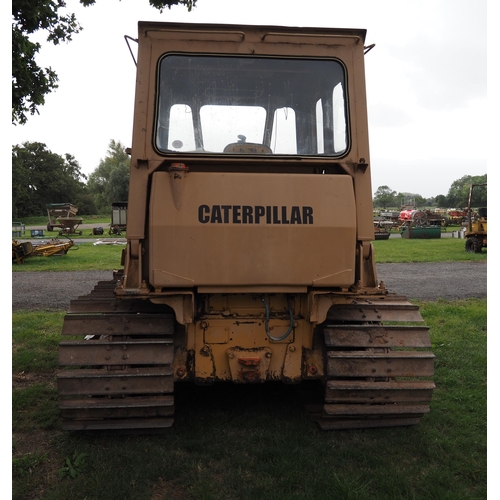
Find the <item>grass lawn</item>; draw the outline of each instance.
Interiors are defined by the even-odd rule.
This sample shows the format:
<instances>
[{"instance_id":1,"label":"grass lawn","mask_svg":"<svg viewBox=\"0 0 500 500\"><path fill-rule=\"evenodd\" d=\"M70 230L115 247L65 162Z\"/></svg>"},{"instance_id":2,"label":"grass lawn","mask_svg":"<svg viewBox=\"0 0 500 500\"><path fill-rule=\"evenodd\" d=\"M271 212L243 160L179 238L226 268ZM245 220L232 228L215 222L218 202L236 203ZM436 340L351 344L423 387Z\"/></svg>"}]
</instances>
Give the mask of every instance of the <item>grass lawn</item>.
<instances>
[{"instance_id":1,"label":"grass lawn","mask_svg":"<svg viewBox=\"0 0 500 500\"><path fill-rule=\"evenodd\" d=\"M176 388L176 420L174 426L161 435L123 436L86 436L60 431L55 374L63 313L21 312L13 314L13 405L12 498L16 500L39 499L65 500L238 499L289 499L424 500L486 499L486 300L471 299L467 301L420 303L422 313L431 330L433 350L436 356L435 390L430 412L418 426L387 429L368 429L324 432L309 419L297 394L297 386L269 384L247 386L217 385L209 388L187 385Z\"/></svg>"},{"instance_id":2,"label":"grass lawn","mask_svg":"<svg viewBox=\"0 0 500 500\"><path fill-rule=\"evenodd\" d=\"M447 238L436 239L419 239L390 238L387 240L379 240L373 242L376 263L432 262L473 261L482 261L487 260L487 250L483 249L481 253L470 253L465 251L465 240L456 238Z\"/></svg>"},{"instance_id":3,"label":"grass lawn","mask_svg":"<svg viewBox=\"0 0 500 500\"><path fill-rule=\"evenodd\" d=\"M114 245L87 243L79 243L75 241L73 246L71 246L65 255L55 255L47 257L39 256L27 257L21 265L16 262L12 262L12 271L17 272L44 271L70 271L93 270L111 270L120 268L121 255L125 245L121 243Z\"/></svg>"}]
</instances>

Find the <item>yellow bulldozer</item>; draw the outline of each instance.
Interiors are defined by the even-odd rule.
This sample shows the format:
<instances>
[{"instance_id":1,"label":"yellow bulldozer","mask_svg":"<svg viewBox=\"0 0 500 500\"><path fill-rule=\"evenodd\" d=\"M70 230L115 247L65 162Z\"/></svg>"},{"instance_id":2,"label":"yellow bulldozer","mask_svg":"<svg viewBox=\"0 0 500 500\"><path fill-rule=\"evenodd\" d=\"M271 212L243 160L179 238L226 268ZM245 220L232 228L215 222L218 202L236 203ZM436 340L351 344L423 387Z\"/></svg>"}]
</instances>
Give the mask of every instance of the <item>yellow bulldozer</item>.
<instances>
[{"instance_id":1,"label":"yellow bulldozer","mask_svg":"<svg viewBox=\"0 0 500 500\"><path fill-rule=\"evenodd\" d=\"M364 59L371 46L365 46L366 30L292 27L138 22L137 69L126 239L121 266L109 281L97 283L92 293L73 300L65 318L59 352L58 392L64 430L152 430L171 426L175 416L175 388L180 384L258 384L273 381L294 385L307 381L320 386L324 397L319 409L310 415L325 429L414 425L429 411L434 363L429 334L418 307L377 280L373 248L374 232Z\"/></svg>"}]
</instances>

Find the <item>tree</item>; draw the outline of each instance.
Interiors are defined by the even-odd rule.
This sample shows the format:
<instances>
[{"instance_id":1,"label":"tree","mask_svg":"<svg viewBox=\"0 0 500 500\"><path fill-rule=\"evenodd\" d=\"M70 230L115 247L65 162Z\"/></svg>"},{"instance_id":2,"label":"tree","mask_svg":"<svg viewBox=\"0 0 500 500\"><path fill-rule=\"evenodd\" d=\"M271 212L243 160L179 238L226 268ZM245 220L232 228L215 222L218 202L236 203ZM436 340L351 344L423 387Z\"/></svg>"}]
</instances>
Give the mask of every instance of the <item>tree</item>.
<instances>
[{"instance_id":1,"label":"tree","mask_svg":"<svg viewBox=\"0 0 500 500\"><path fill-rule=\"evenodd\" d=\"M47 41L57 45L62 42L72 41L72 35L80 32L82 28L76 19L74 14L60 15L59 10L66 7L66 0L12 0L12 124L23 124L27 122L27 114L39 113L39 109L45 102L45 96L56 89L58 78L56 73L50 68L40 68L35 59L40 49L41 45L30 40L30 35L40 30L47 32ZM161 11L166 7L170 8L174 5L185 5L190 12L195 5L197 0L149 0L149 4ZM85 7L95 4L97 0L79 0Z\"/></svg>"},{"instance_id":2,"label":"tree","mask_svg":"<svg viewBox=\"0 0 500 500\"><path fill-rule=\"evenodd\" d=\"M480 184L487 183L487 174L479 176L471 176L467 175L453 182L449 190L447 198L449 207L460 208L467 207L470 188L470 184ZM487 206L487 194L486 189L482 190L476 190L474 193L474 206Z\"/></svg>"},{"instance_id":3,"label":"tree","mask_svg":"<svg viewBox=\"0 0 500 500\"><path fill-rule=\"evenodd\" d=\"M98 212L95 205L93 196L88 192L87 187L84 193L78 194L74 199L74 204L78 209L78 213L79 215L83 214L88 215L94 215L98 214Z\"/></svg>"},{"instance_id":4,"label":"tree","mask_svg":"<svg viewBox=\"0 0 500 500\"><path fill-rule=\"evenodd\" d=\"M29 41L29 36L40 29L48 32L47 41L57 44L65 41L71 41L73 33L78 33L81 29L73 14L62 16L57 11L65 6L65 2L61 0L48 0L34 1L12 0L12 15L13 19L12 30L12 122L23 124L27 121L27 113L34 114L45 101L45 95L57 88L57 74L50 68L40 68L34 59L42 45Z\"/></svg>"},{"instance_id":5,"label":"tree","mask_svg":"<svg viewBox=\"0 0 500 500\"><path fill-rule=\"evenodd\" d=\"M73 156L66 154L62 157L48 150L45 144L34 142L25 142L21 146L17 145L13 147L12 154L12 214L13 218L41 215L46 214L46 205L50 203L74 203L78 196L85 194L86 187L84 181L86 177L81 171L78 163Z\"/></svg>"},{"instance_id":6,"label":"tree","mask_svg":"<svg viewBox=\"0 0 500 500\"><path fill-rule=\"evenodd\" d=\"M399 206L412 205L416 207L423 207L427 205L425 198L418 194L406 192L402 192L397 194L396 198L399 202Z\"/></svg>"},{"instance_id":7,"label":"tree","mask_svg":"<svg viewBox=\"0 0 500 500\"><path fill-rule=\"evenodd\" d=\"M373 201L374 205L378 207L387 208L387 206L392 206L397 205L396 196L396 192L390 189L388 186L384 185L379 187L375 193Z\"/></svg>"},{"instance_id":8,"label":"tree","mask_svg":"<svg viewBox=\"0 0 500 500\"><path fill-rule=\"evenodd\" d=\"M449 207L447 198L445 195L439 194L441 195L436 196L435 201L436 206L439 207Z\"/></svg>"},{"instance_id":9,"label":"tree","mask_svg":"<svg viewBox=\"0 0 500 500\"><path fill-rule=\"evenodd\" d=\"M107 154L104 160L101 160L99 165L89 176L87 185L89 193L93 195L95 205L99 213L106 213L110 211L111 204L114 202L124 201L128 200L128 189L130 173L130 159L128 155L125 151L125 147L119 142L111 140Z\"/></svg>"}]
</instances>

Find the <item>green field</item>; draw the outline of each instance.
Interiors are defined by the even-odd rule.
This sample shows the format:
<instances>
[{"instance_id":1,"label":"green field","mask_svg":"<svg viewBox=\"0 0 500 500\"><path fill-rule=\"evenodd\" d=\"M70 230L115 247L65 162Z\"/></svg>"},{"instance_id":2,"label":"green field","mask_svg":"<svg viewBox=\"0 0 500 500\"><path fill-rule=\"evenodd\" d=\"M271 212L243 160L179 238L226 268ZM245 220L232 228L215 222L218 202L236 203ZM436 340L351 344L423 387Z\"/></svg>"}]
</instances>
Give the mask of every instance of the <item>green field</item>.
<instances>
[{"instance_id":1,"label":"green field","mask_svg":"<svg viewBox=\"0 0 500 500\"><path fill-rule=\"evenodd\" d=\"M487 258L487 250L483 249L481 253L470 253L465 251L465 239L451 238L447 237L438 239L416 239L390 238L386 240L373 241L376 263L432 262L473 261L485 261Z\"/></svg>"},{"instance_id":2,"label":"green field","mask_svg":"<svg viewBox=\"0 0 500 500\"><path fill-rule=\"evenodd\" d=\"M15 272L45 271L71 271L94 270L109 270L118 269L120 266L122 252L125 247L124 244L102 245L91 243L79 243L75 241L73 246L71 246L65 255L55 255L47 257L39 256L28 257L21 265L14 261L11 269Z\"/></svg>"}]
</instances>

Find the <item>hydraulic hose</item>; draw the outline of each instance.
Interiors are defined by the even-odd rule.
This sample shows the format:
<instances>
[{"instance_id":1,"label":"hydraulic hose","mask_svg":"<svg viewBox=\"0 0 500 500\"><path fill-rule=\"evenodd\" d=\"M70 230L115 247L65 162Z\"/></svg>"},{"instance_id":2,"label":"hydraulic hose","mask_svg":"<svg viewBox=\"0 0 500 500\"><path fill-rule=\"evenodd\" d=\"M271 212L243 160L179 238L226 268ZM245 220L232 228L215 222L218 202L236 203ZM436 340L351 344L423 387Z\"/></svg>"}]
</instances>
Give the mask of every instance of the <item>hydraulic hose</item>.
<instances>
[{"instance_id":1,"label":"hydraulic hose","mask_svg":"<svg viewBox=\"0 0 500 500\"><path fill-rule=\"evenodd\" d=\"M289 310L290 322L289 327L287 331L283 336L279 337L274 337L270 334L269 327L269 316L270 314L269 307L265 299L262 297L261 299L264 304L266 312L265 321L265 327L266 333L271 340L276 341L281 341L287 338L291 332L293 328L293 312L291 302L289 297L287 300Z\"/></svg>"}]
</instances>

